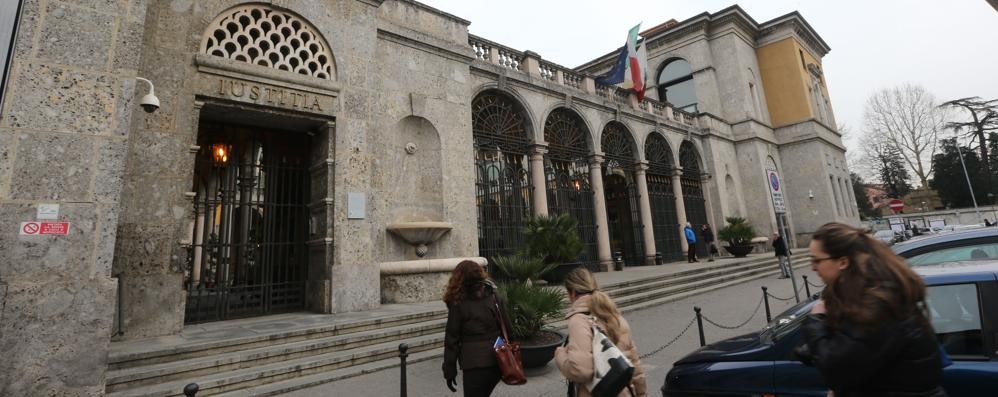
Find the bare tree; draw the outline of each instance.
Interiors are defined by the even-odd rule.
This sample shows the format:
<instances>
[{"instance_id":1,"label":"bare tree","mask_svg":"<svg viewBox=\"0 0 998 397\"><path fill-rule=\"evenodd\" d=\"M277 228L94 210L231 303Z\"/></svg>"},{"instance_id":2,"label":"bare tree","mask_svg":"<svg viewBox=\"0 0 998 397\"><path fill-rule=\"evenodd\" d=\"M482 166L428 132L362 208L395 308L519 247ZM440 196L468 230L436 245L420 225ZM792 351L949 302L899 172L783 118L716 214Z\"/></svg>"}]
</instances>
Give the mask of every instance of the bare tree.
<instances>
[{"instance_id":1,"label":"bare tree","mask_svg":"<svg viewBox=\"0 0 998 397\"><path fill-rule=\"evenodd\" d=\"M900 86L881 90L873 94L867 101L864 114L864 129L866 134L875 136L878 142L891 145L900 155L904 162L918 178L923 186L928 186L928 180L932 172L932 157L938 149L938 135L945 125L946 113L943 108L938 107L934 96L921 86L908 83Z\"/></svg>"}]
</instances>

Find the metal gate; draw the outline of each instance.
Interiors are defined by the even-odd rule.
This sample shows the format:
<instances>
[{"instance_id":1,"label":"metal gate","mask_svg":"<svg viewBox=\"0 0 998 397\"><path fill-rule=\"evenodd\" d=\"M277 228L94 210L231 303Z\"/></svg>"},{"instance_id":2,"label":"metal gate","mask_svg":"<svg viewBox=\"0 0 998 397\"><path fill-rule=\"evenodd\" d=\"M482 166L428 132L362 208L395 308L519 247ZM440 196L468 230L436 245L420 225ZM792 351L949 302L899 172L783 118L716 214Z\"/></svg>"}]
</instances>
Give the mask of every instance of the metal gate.
<instances>
[{"instance_id":1,"label":"metal gate","mask_svg":"<svg viewBox=\"0 0 998 397\"><path fill-rule=\"evenodd\" d=\"M664 260L680 260L684 258L680 237L680 227L676 207L676 199L674 194L670 176L648 172L647 179L656 249L662 255Z\"/></svg>"},{"instance_id":2,"label":"metal gate","mask_svg":"<svg viewBox=\"0 0 998 397\"><path fill-rule=\"evenodd\" d=\"M527 121L519 104L501 92L492 90L478 95L472 102L472 120L476 170L476 202L478 213L477 221L480 256L487 258L491 268L495 256L512 254L523 247L525 225L531 214L531 197L532 189L527 156L529 145L527 134Z\"/></svg>"},{"instance_id":3,"label":"metal gate","mask_svg":"<svg viewBox=\"0 0 998 397\"><path fill-rule=\"evenodd\" d=\"M202 124L194 180L194 212L196 216L192 231L191 245L185 277L187 299L185 323L195 323L301 310L305 309L305 284L307 277L307 256L309 176L307 162L308 137L304 134L262 132L228 127L207 130Z\"/></svg>"},{"instance_id":4,"label":"metal gate","mask_svg":"<svg viewBox=\"0 0 998 397\"><path fill-rule=\"evenodd\" d=\"M552 215L569 214L577 221L579 234L585 248L579 259L588 268L593 271L600 271L597 260L596 233L596 228L594 216L594 202L589 173L589 163L583 160L573 161L560 161L551 159L546 167L547 193L549 211Z\"/></svg>"},{"instance_id":5,"label":"metal gate","mask_svg":"<svg viewBox=\"0 0 998 397\"><path fill-rule=\"evenodd\" d=\"M692 224L698 237L697 256L707 256L707 245L700 243L699 235L701 226L708 222L701 179L701 161L696 149L690 141L685 141L680 145L679 158L683 171L680 180L686 212L687 221Z\"/></svg>"},{"instance_id":6,"label":"metal gate","mask_svg":"<svg viewBox=\"0 0 998 397\"><path fill-rule=\"evenodd\" d=\"M628 266L635 266L645 264L642 227L639 203L639 197L632 173L626 172L625 176L615 175L609 175L604 178L608 216L608 224L611 240L611 250L615 255L619 252Z\"/></svg>"}]
</instances>

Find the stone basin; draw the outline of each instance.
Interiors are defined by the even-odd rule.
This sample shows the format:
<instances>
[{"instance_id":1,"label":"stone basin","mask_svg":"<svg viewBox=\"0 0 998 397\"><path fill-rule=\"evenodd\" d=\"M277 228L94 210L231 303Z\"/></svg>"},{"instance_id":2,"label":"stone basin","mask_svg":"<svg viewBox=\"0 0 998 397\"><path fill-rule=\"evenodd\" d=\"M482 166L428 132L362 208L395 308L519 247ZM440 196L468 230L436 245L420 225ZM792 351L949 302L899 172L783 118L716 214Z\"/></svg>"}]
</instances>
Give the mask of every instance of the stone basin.
<instances>
[{"instance_id":1,"label":"stone basin","mask_svg":"<svg viewBox=\"0 0 998 397\"><path fill-rule=\"evenodd\" d=\"M405 222L390 224L387 228L388 231L401 238L408 243L415 246L417 256L422 257L427 253L428 246L439 239L453 228L452 224L448 222L426 221L416 221L414 222Z\"/></svg>"}]
</instances>

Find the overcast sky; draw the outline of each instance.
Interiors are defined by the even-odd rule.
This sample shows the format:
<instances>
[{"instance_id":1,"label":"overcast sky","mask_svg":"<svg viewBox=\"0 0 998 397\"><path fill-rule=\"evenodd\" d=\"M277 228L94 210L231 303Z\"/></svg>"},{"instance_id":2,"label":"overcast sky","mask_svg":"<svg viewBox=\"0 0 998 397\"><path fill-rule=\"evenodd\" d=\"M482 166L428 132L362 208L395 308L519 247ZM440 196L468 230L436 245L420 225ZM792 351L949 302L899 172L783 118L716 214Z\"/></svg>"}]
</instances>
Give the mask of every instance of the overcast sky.
<instances>
[{"instance_id":1,"label":"overcast sky","mask_svg":"<svg viewBox=\"0 0 998 397\"><path fill-rule=\"evenodd\" d=\"M832 49L822 62L838 123L846 123L855 138L861 132L863 107L867 97L875 90L907 82L922 84L941 101L969 96L979 96L989 99L998 99L998 13L984 0L931 1L927 0L746 0L737 3L760 24L795 10L803 16ZM519 50L533 50L547 60L573 68L624 45L627 30L640 22L644 30L672 18L681 21L706 11L713 13L736 3L728 1L626 0L420 0L426 4L471 21L471 33ZM850 138L846 145L852 150L855 145Z\"/></svg>"}]
</instances>

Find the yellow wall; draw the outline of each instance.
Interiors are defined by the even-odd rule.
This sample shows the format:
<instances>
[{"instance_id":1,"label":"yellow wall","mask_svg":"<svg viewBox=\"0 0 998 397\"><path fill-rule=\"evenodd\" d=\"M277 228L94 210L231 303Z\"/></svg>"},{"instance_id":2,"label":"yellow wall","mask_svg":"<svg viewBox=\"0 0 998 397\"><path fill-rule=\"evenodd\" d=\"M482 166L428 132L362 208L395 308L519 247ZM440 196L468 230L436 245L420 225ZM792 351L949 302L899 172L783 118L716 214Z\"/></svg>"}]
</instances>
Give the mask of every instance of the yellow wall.
<instances>
[{"instance_id":1,"label":"yellow wall","mask_svg":"<svg viewBox=\"0 0 998 397\"><path fill-rule=\"evenodd\" d=\"M808 91L808 85L811 80L810 74L801 63L800 53L803 51L805 63L813 63L820 66L820 62L803 49L795 39L787 38L756 49L763 86L765 91L766 100L774 127L778 127L795 123L817 117L813 114ZM822 81L823 89L827 98L827 89Z\"/></svg>"}]
</instances>

